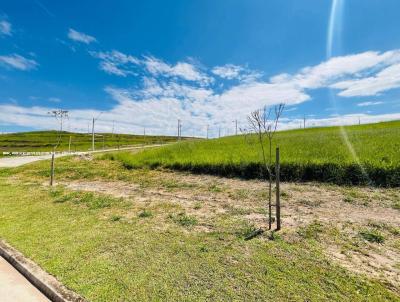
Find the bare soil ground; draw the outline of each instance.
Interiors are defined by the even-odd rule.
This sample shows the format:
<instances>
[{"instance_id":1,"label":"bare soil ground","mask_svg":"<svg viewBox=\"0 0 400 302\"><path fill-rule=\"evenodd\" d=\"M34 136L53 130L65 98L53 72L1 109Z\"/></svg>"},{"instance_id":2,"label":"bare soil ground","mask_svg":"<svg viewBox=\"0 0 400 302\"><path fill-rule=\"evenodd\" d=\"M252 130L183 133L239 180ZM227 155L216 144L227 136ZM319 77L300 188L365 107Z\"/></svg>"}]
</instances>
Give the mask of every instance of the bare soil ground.
<instances>
[{"instance_id":1,"label":"bare soil ground","mask_svg":"<svg viewBox=\"0 0 400 302\"><path fill-rule=\"evenodd\" d=\"M400 211L398 207L400 196L399 190L391 189L348 187L311 183L283 183L282 188L282 201L283 229L280 235L284 240L292 241L299 240L309 235L322 245L326 255L344 267L354 272L363 274L383 281L395 291L400 292ZM183 212L196 218L200 222L193 230L203 232L213 231L219 215L230 215L246 221L256 227L266 228L266 184L260 181L248 181L165 171L153 171L152 176L153 180L150 185L139 182L109 181L104 180L90 181L79 180L60 184L72 190L96 192L126 199L133 203L137 211L162 205L176 207ZM361 235L370 233L382 235L382 242L374 242ZM127 217L138 214L128 212L121 214Z\"/></svg>"}]
</instances>

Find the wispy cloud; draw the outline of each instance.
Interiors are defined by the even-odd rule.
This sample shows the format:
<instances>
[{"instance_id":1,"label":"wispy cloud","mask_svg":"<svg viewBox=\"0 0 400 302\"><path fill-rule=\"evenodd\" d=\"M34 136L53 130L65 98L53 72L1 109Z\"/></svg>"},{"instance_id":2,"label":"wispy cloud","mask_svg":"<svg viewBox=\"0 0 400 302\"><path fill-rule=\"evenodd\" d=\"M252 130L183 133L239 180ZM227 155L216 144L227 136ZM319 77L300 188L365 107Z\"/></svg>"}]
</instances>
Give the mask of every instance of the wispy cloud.
<instances>
[{"instance_id":1,"label":"wispy cloud","mask_svg":"<svg viewBox=\"0 0 400 302\"><path fill-rule=\"evenodd\" d=\"M179 62L174 65L171 65L165 62L160 59L153 57L145 57L145 60L143 62L148 72L155 76L160 75L168 77L177 77L189 81L194 81L199 83L205 85L212 83L214 79L204 73L195 65L188 62Z\"/></svg>"},{"instance_id":2,"label":"wispy cloud","mask_svg":"<svg viewBox=\"0 0 400 302\"><path fill-rule=\"evenodd\" d=\"M68 32L68 38L72 40L86 44L89 44L97 41L95 37L89 35L82 32L77 31L71 28L70 28Z\"/></svg>"},{"instance_id":3,"label":"wispy cloud","mask_svg":"<svg viewBox=\"0 0 400 302\"><path fill-rule=\"evenodd\" d=\"M35 0L35 3L49 16L53 18L55 18L55 15L41 2L37 0Z\"/></svg>"},{"instance_id":4,"label":"wispy cloud","mask_svg":"<svg viewBox=\"0 0 400 302\"><path fill-rule=\"evenodd\" d=\"M233 79L238 78L242 71L243 71L243 67L237 65L231 64L227 64L222 66L217 66L212 69L212 73L222 78L229 79Z\"/></svg>"},{"instance_id":5,"label":"wispy cloud","mask_svg":"<svg viewBox=\"0 0 400 302\"><path fill-rule=\"evenodd\" d=\"M136 73L132 70L136 68L136 65L140 64L140 60L135 57L123 53L115 50L107 52L99 52L91 51L89 52L92 56L101 60L99 65L100 69L106 72L106 73L125 77L129 75L133 75Z\"/></svg>"},{"instance_id":6,"label":"wispy cloud","mask_svg":"<svg viewBox=\"0 0 400 302\"><path fill-rule=\"evenodd\" d=\"M107 73L119 76L125 77L129 75L148 74L152 76L158 76L166 78L177 78L182 80L195 82L203 86L208 85L214 81L212 77L201 71L199 67L192 63L184 61L178 62L174 65L169 64L162 60L153 56L147 56L140 58L127 54L121 52L116 50L105 52L90 51L89 53L94 57L100 59L99 68Z\"/></svg>"},{"instance_id":7,"label":"wispy cloud","mask_svg":"<svg viewBox=\"0 0 400 302\"><path fill-rule=\"evenodd\" d=\"M33 59L29 59L17 54L10 54L12 55L8 55L0 56L0 64L7 67L25 71L29 70L36 69L39 64L34 60Z\"/></svg>"},{"instance_id":8,"label":"wispy cloud","mask_svg":"<svg viewBox=\"0 0 400 302\"><path fill-rule=\"evenodd\" d=\"M375 75L373 76L357 79L353 79L342 81L332 85L333 88L342 89L339 93L340 96L348 97L357 96L370 96L377 95L382 92L388 90L395 88L400 87L400 64L396 64L387 67Z\"/></svg>"},{"instance_id":9,"label":"wispy cloud","mask_svg":"<svg viewBox=\"0 0 400 302\"><path fill-rule=\"evenodd\" d=\"M312 99L312 90L324 88L333 90L342 97L359 96L365 95L365 90L370 95L380 94L387 90L400 87L397 81L397 69L400 64L400 50L384 52L368 52L332 58L313 66L308 66L292 74L279 74L264 80L261 76L253 77L251 81L242 75L258 73L231 64L208 69L190 60L177 62L172 64L151 56L137 57L114 50L107 52L89 52L92 56L100 60L100 69L110 74L121 76L142 76L142 85L131 87L119 87L108 85L104 91L117 103L113 108L103 113L102 118L103 128L106 132L112 120L120 120L120 131L141 132L143 127L154 133L175 134L176 119L181 119L184 125L183 132L188 131L198 135L205 132L204 126L227 128L232 127L232 120L237 118L241 124L246 123L246 117L250 111L266 106L271 106L282 102L288 105L300 104ZM395 119L400 117L400 113L382 115L368 115L362 114L308 119L309 124L317 126L356 123L360 116L363 122ZM88 108L87 110L70 110L71 116L76 124L86 129L87 117L96 114L96 110ZM15 107L1 107L10 111L9 117L4 115L0 118L10 123L15 123L25 115L25 108ZM282 127L298 127L299 123L295 118L291 120L286 118L282 122ZM377 105L377 102L365 102L358 103L359 107ZM226 81L226 79L234 77L236 81ZM25 120L33 120L31 116Z\"/></svg>"},{"instance_id":10,"label":"wispy cloud","mask_svg":"<svg viewBox=\"0 0 400 302\"><path fill-rule=\"evenodd\" d=\"M364 78L366 74L374 73L382 69L383 67L392 65L400 61L400 50L395 50L382 53L369 51L363 53L332 58L317 65L303 68L297 73L293 75L287 74L280 74L271 78L271 82L278 83L289 83L302 89L315 89L330 86L334 88L344 89L347 87L340 85L338 86L335 84L344 79L356 77L358 79Z\"/></svg>"},{"instance_id":11,"label":"wispy cloud","mask_svg":"<svg viewBox=\"0 0 400 302\"><path fill-rule=\"evenodd\" d=\"M12 34L12 27L11 23L5 20L1 20L0 23L0 36L11 36Z\"/></svg>"},{"instance_id":12,"label":"wispy cloud","mask_svg":"<svg viewBox=\"0 0 400 302\"><path fill-rule=\"evenodd\" d=\"M240 81L243 82L253 82L262 77L261 73L257 71L248 69L248 68L242 66L231 64L225 64L227 65L219 66L215 66L211 71L213 74L219 76L219 77L224 79L231 80L235 79Z\"/></svg>"},{"instance_id":13,"label":"wispy cloud","mask_svg":"<svg viewBox=\"0 0 400 302\"><path fill-rule=\"evenodd\" d=\"M362 102L357 104L357 106L361 107L372 106L383 104L383 102L381 101L377 101L373 102L369 101L367 102Z\"/></svg>"},{"instance_id":14,"label":"wispy cloud","mask_svg":"<svg viewBox=\"0 0 400 302\"><path fill-rule=\"evenodd\" d=\"M54 103L60 103L62 100L59 98L55 97L52 97L48 98L48 101Z\"/></svg>"}]
</instances>

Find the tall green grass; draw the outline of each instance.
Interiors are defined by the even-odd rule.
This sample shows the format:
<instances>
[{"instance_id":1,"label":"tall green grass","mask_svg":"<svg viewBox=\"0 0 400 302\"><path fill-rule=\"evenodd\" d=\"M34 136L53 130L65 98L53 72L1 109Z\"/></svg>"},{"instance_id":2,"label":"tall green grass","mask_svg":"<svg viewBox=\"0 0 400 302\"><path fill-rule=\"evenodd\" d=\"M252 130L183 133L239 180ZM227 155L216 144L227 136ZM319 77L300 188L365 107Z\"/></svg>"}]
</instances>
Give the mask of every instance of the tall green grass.
<instances>
[{"instance_id":1,"label":"tall green grass","mask_svg":"<svg viewBox=\"0 0 400 302\"><path fill-rule=\"evenodd\" d=\"M320 181L341 184L349 184L385 186L400 186L400 121L381 123L357 126L350 126L343 128L351 145L350 149L339 127L315 128L277 132L274 142L274 148L279 145L281 152L281 178L285 181ZM196 141L190 141L132 154L126 153L109 155L115 159L119 160L128 168L142 167L144 166L152 168L160 167L226 176L236 176L244 178L259 178L266 174L261 164L261 153L254 136L234 136L219 139ZM354 158L351 147L356 155Z\"/></svg>"}]
</instances>

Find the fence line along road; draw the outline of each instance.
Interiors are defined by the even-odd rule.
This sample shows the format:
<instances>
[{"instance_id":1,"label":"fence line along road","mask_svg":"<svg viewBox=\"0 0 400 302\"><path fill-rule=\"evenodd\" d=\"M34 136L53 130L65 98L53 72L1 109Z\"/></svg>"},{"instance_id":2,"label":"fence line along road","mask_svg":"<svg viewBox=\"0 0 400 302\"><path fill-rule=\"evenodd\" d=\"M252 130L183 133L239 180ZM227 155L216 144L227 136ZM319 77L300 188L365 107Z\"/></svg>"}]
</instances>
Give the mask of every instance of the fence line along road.
<instances>
[{"instance_id":1,"label":"fence line along road","mask_svg":"<svg viewBox=\"0 0 400 302\"><path fill-rule=\"evenodd\" d=\"M24 156L15 156L15 155L7 157L0 158L0 168L5 168L16 167L30 163L38 161L51 159L51 152L43 155L27 155L30 154L34 154L37 152L23 152ZM128 150L141 149L156 147L163 146L167 144L160 145L162 144L156 144L154 145L139 146L131 147L127 147L116 149L108 149L91 151L77 152L64 152L56 153L55 157L57 158L66 156L75 155L81 155L99 153L107 152ZM6 154L9 155L10 151Z\"/></svg>"}]
</instances>

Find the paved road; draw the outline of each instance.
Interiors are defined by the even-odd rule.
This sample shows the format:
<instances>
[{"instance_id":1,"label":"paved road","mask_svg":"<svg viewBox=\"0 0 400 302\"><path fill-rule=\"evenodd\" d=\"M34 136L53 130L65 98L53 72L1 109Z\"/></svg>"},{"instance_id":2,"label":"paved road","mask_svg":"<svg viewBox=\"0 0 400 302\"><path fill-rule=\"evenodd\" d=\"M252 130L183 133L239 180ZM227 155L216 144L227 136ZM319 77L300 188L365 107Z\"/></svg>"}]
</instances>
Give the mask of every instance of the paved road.
<instances>
[{"instance_id":1,"label":"paved road","mask_svg":"<svg viewBox=\"0 0 400 302\"><path fill-rule=\"evenodd\" d=\"M48 299L26 279L16 270L3 258L0 255L0 300L3 302L48 302L51 300Z\"/></svg>"},{"instance_id":2,"label":"paved road","mask_svg":"<svg viewBox=\"0 0 400 302\"><path fill-rule=\"evenodd\" d=\"M9 167L17 167L25 164L34 162L42 160L47 160L51 158L51 155L42 155L38 156L15 156L0 158L0 168ZM59 154L56 155L56 158L71 155L79 155L96 153L116 151L125 150L130 150L148 148L160 146L162 145L146 145L148 146L126 147L127 148L114 149L100 150L84 152L78 152L70 154L69 153Z\"/></svg>"}]
</instances>

